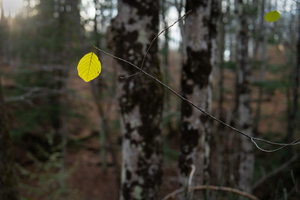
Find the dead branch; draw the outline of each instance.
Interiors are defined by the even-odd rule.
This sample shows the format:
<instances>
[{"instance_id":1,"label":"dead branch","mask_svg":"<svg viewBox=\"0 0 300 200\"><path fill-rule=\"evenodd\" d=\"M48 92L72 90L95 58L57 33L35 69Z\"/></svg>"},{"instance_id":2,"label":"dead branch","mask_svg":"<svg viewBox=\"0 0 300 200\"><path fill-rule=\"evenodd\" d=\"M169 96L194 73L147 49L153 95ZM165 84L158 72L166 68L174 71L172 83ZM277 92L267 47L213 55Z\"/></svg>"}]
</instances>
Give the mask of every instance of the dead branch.
<instances>
[{"instance_id":1,"label":"dead branch","mask_svg":"<svg viewBox=\"0 0 300 200\"><path fill-rule=\"evenodd\" d=\"M200 186L194 186L189 189L192 190L211 190L222 191L234 193L238 194L238 195L246 197L253 200L260 200L257 197L251 194L244 192L240 190L228 187L216 186L206 185L202 185ZM169 194L165 196L162 200L166 200L176 195L185 191L185 188L181 188L177 190L176 190Z\"/></svg>"},{"instance_id":2,"label":"dead branch","mask_svg":"<svg viewBox=\"0 0 300 200\"><path fill-rule=\"evenodd\" d=\"M244 136L249 138L258 149L264 152L270 153L275 152L290 146L294 146L300 144L300 138L299 138L292 142L287 144L283 143L272 142L267 140L254 137L247 134L243 132L238 129L233 127L217 118L207 112L203 109L198 106L194 103L180 95L180 94L164 83L155 77L143 70L143 69L128 61L108 53L94 46L93 45L93 49L95 49L109 56L126 63L132 66L138 70L138 72L132 75L125 77L119 77L122 78L127 78L132 77L141 73L152 79L170 91L178 97L200 111L208 117L214 120L240 134ZM257 143L257 141L263 142L272 145L281 146L278 148L273 150L269 150L261 148ZM152 44L155 39L162 33L166 30L185 17L190 11L187 13L174 23L162 31L152 40L151 44ZM151 45L150 45L147 51L151 48ZM144 57L144 59L147 55L147 52Z\"/></svg>"}]
</instances>

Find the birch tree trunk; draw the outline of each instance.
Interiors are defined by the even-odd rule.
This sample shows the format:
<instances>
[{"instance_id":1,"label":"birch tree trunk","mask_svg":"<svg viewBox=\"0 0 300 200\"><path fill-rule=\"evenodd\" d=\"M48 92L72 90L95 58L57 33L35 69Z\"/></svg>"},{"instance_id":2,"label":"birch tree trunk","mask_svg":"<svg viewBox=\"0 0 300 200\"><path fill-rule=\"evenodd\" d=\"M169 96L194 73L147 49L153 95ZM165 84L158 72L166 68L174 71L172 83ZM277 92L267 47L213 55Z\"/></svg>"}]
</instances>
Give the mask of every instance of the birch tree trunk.
<instances>
[{"instance_id":1,"label":"birch tree trunk","mask_svg":"<svg viewBox=\"0 0 300 200\"><path fill-rule=\"evenodd\" d=\"M120 200L158 199L159 187L161 183L162 171L161 167L162 163L162 138L161 131L162 123L163 97L163 88L155 82L141 75L137 75L130 78L120 79L119 76L126 76L134 74L136 71L133 67L121 61L117 61L117 93L121 114L121 121L123 136L122 151L123 155L122 162L121 189ZM159 0L148 0L144 1L134 0L118 0L118 15L112 20L112 24L108 33L109 41L109 46L112 48L115 55L139 66L141 65L144 55L152 40L158 32L159 14ZM146 58L143 69L156 77L161 78L161 74L159 68L159 62L157 54L158 43L155 41Z\"/></svg>"},{"instance_id":2,"label":"birch tree trunk","mask_svg":"<svg viewBox=\"0 0 300 200\"><path fill-rule=\"evenodd\" d=\"M251 88L251 76L252 68L249 63L248 52L248 28L247 17L245 13L245 5L243 4L243 0L236 0L236 13L239 20L240 29L238 35L238 55L237 66L238 70L236 88L236 96L237 100L236 105L236 119L237 123L236 123L240 130L249 135L253 135L252 121L251 110L251 98L250 94ZM252 143L249 139L245 137L241 137L240 148L239 176L238 184L240 189L247 192L251 192L251 189L253 177L253 171L255 158L254 157L254 147Z\"/></svg>"},{"instance_id":3,"label":"birch tree trunk","mask_svg":"<svg viewBox=\"0 0 300 200\"><path fill-rule=\"evenodd\" d=\"M186 18L184 30L186 46L186 57L183 62L182 78L181 83L183 97L188 99L210 113L211 107L211 82L212 76L211 72L214 64L215 56L216 20L218 11L217 1L213 0L188 0L186 3L186 11L193 10ZM195 167L195 173L193 177L192 185L200 185L207 184L210 178L209 172L210 148L209 144L210 132L210 121L206 116L184 101L182 101L182 106L181 110L182 116L181 138L179 164L179 168L180 172L179 177L180 187L187 187L189 175L193 164ZM186 195L181 195L178 199L186 199ZM195 199L198 196L194 195Z\"/></svg>"},{"instance_id":4,"label":"birch tree trunk","mask_svg":"<svg viewBox=\"0 0 300 200\"><path fill-rule=\"evenodd\" d=\"M4 13L3 0L0 0L0 10L1 14L0 19L0 44L1 42L0 51L0 58L2 58L2 62L7 64L9 60L8 58L8 54L9 48L8 50L9 42L9 28L8 21L5 16Z\"/></svg>"},{"instance_id":5,"label":"birch tree trunk","mask_svg":"<svg viewBox=\"0 0 300 200\"><path fill-rule=\"evenodd\" d=\"M293 91L291 107L291 111L289 116L288 129L287 142L290 143L293 141L293 137L296 126L296 117L298 109L298 105L299 77L300 57L300 13L298 10L298 20L299 18L298 25L297 43L296 46L297 51L296 58L296 65L294 66L293 73ZM288 147L287 151L287 155L290 156L291 156L292 152L292 147ZM298 9L300 8L299 4L298 6L297 5Z\"/></svg>"},{"instance_id":6,"label":"birch tree trunk","mask_svg":"<svg viewBox=\"0 0 300 200\"><path fill-rule=\"evenodd\" d=\"M260 15L260 20L259 30L261 30L258 36L255 40L254 46L253 57L254 58L251 64L254 68L255 64L257 55L257 50L258 52L259 45L261 45L261 69L260 71L259 82L263 83L266 69L267 55L267 45L268 40L267 35L267 26L265 25L264 12L265 4L265 0L261 0ZM254 133L258 133L258 129L260 118L261 111L261 107L263 92L263 88L260 84L259 88L259 93L257 106L255 114L255 119L253 125L253 131ZM261 44L260 44L259 40L262 36L263 40Z\"/></svg>"},{"instance_id":7,"label":"birch tree trunk","mask_svg":"<svg viewBox=\"0 0 300 200\"><path fill-rule=\"evenodd\" d=\"M3 200L17 200L19 199L19 195L14 175L14 162L12 152L12 144L8 128L8 121L5 114L3 97L1 83L0 81L0 175L0 199Z\"/></svg>"}]
</instances>

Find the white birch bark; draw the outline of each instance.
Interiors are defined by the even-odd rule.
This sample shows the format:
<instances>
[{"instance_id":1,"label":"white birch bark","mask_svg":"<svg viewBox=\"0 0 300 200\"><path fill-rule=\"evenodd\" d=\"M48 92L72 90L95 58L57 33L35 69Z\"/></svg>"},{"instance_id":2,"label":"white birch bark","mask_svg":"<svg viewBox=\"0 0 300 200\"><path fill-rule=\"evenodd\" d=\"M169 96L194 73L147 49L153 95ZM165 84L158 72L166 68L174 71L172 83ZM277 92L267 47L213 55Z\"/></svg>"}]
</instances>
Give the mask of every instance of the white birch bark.
<instances>
[{"instance_id":1,"label":"white birch bark","mask_svg":"<svg viewBox=\"0 0 300 200\"><path fill-rule=\"evenodd\" d=\"M133 67L121 61L117 61L117 95L120 107L123 139L122 154L121 190L120 195L120 200L158 199L159 187L161 183L162 172L161 168L162 160L162 146L161 123L163 103L163 88L155 82L141 75L125 79L119 79L120 76L126 76L134 74L136 71ZM143 1L135 0L118 0L118 15L112 20L112 24L108 35L109 39L109 43L113 50L115 55L139 66L141 65L144 55L152 40L158 32L159 12L159 4L158 0L147 0ZM157 42L154 43L146 58L143 69L149 73L156 77L161 78L157 53Z\"/></svg>"},{"instance_id":2,"label":"white birch bark","mask_svg":"<svg viewBox=\"0 0 300 200\"><path fill-rule=\"evenodd\" d=\"M243 4L243 0L237 0L236 6L237 6L236 10L239 21L240 29L238 33L238 58L237 65L238 69L237 80L237 89L236 93L237 97L237 119L236 117L237 124L240 130L249 135L253 135L253 125L251 113L251 98L250 94L251 88L251 76L252 68L249 63L248 52L248 28L247 17L245 14L245 5ZM247 192L251 192L253 176L254 160L255 162L254 153L254 147L252 143L249 139L245 137L241 137L240 150L239 172L239 176L238 185L240 189Z\"/></svg>"},{"instance_id":3,"label":"white birch bark","mask_svg":"<svg viewBox=\"0 0 300 200\"><path fill-rule=\"evenodd\" d=\"M183 62L182 81L181 83L183 96L196 104L200 107L209 112L211 109L211 99L212 95L211 86L212 75L211 73L215 58L216 19L215 15L217 15L218 10L215 0L192 0L186 2L186 11L193 9L193 12L189 14L186 18L184 30L186 47L186 57ZM208 183L209 179L210 148L209 144L210 132L210 121L206 116L187 103L183 101L181 111L182 115L181 140L181 145L179 161L179 168L180 172L179 177L180 187L187 187L190 170L193 164L195 167L195 172L193 178L192 185L202 185ZM178 195L178 199L186 199L186 194ZM194 194L194 198L201 197L197 194Z\"/></svg>"}]
</instances>

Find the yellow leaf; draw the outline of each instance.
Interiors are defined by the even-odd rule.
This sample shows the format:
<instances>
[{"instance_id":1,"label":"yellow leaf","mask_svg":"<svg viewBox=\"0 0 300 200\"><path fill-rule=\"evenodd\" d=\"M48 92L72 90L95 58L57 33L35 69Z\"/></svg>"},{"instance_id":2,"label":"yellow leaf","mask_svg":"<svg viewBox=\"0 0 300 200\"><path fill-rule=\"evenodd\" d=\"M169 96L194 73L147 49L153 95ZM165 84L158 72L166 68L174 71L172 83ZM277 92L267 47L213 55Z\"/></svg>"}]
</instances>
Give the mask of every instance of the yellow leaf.
<instances>
[{"instance_id":1,"label":"yellow leaf","mask_svg":"<svg viewBox=\"0 0 300 200\"><path fill-rule=\"evenodd\" d=\"M270 23L273 22L277 21L280 17L280 13L276 10L275 11L271 11L266 14L265 16L265 20Z\"/></svg>"},{"instance_id":2,"label":"yellow leaf","mask_svg":"<svg viewBox=\"0 0 300 200\"><path fill-rule=\"evenodd\" d=\"M95 54L91 52L91 53L86 54L84 57L82 57L77 66L78 74L85 82L88 82L96 78L101 72L101 64L96 54Z\"/></svg>"}]
</instances>

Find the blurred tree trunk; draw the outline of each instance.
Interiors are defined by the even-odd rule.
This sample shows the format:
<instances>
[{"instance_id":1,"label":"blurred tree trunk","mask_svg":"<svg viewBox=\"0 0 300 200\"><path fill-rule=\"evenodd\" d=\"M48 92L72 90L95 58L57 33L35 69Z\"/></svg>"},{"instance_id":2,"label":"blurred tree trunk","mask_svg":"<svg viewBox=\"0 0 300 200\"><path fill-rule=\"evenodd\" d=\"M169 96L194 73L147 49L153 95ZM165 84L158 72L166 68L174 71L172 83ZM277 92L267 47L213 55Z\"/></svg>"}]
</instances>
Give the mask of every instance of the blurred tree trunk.
<instances>
[{"instance_id":1,"label":"blurred tree trunk","mask_svg":"<svg viewBox=\"0 0 300 200\"><path fill-rule=\"evenodd\" d=\"M260 22L259 29L260 31L256 37L254 47L253 58L253 62L251 63L254 69L255 66L258 48L260 45L259 39L262 38L263 40L261 44L261 67L259 79L260 84L263 84L266 69L267 55L267 33L266 29L264 16L265 0L262 0L261 3ZM253 131L254 133L258 133L258 129L260 117L261 106L263 93L263 89L262 85L260 85L259 88L259 93L257 107L255 114L255 119L253 127Z\"/></svg>"},{"instance_id":2,"label":"blurred tree trunk","mask_svg":"<svg viewBox=\"0 0 300 200\"><path fill-rule=\"evenodd\" d=\"M263 42L261 45L261 66L259 80L260 84L261 84L265 81L264 80L267 64L267 44L267 36L265 35L263 35ZM261 108L263 92L263 87L262 85L259 85L259 93L256 112L255 113L255 119L253 127L253 132L258 135L259 123L261 116ZM267 34L265 31L264 32Z\"/></svg>"},{"instance_id":3,"label":"blurred tree trunk","mask_svg":"<svg viewBox=\"0 0 300 200\"><path fill-rule=\"evenodd\" d=\"M8 127L9 120L8 122L5 112L5 107L3 97L1 83L1 79L0 81L0 199L3 200L17 200L19 199L19 195L17 187L17 183L15 179L14 169L14 165L12 144Z\"/></svg>"},{"instance_id":4,"label":"blurred tree trunk","mask_svg":"<svg viewBox=\"0 0 300 200\"><path fill-rule=\"evenodd\" d=\"M2 62L7 64L8 62L8 49L9 43L8 45L9 30L8 21L6 17L5 19L3 4L3 0L0 0L0 9L1 13L0 24L0 58L2 58Z\"/></svg>"},{"instance_id":5,"label":"blurred tree trunk","mask_svg":"<svg viewBox=\"0 0 300 200\"><path fill-rule=\"evenodd\" d=\"M108 149L110 154L112 158L116 180L119 190L120 186L120 181L119 183L120 176L117 159L114 151L112 142L111 138L111 134L109 126L109 121L108 116L105 115L105 110L102 103L104 99L104 94L108 87L103 76L98 77L98 78L91 81L91 85L94 98L98 111L100 119L99 120L100 127L99 134L101 142L101 153L102 165L104 172L107 166L106 157L106 147L108 144ZM104 36L103 38L104 33L101 33L98 26L100 20L96 18L100 18L101 26L103 28L105 27L104 12L103 8L105 3L100 3L99 0L94 0L95 5L94 32L96 45L101 48L105 47L104 40ZM99 59L101 59L102 55L98 54Z\"/></svg>"},{"instance_id":6,"label":"blurred tree trunk","mask_svg":"<svg viewBox=\"0 0 300 200\"><path fill-rule=\"evenodd\" d=\"M118 79L117 86L117 93L121 114L121 122L123 135L122 154L123 152L122 165L121 188L121 195L120 199L158 199L162 175L162 171L161 167L162 163L162 136L161 132L163 103L163 88L155 82L141 75L137 75L130 78ZM132 0L118 0L118 15L112 20L112 24L108 33L110 49L111 47L115 55L139 66L141 65L144 55L152 40L158 32L159 14L159 0L146 1ZM161 79L161 74L159 68L159 62L157 54L158 45L155 41L146 58L143 69L157 78ZM117 76L127 76L135 73L137 71L130 65L118 60L117 63Z\"/></svg>"},{"instance_id":7,"label":"blurred tree trunk","mask_svg":"<svg viewBox=\"0 0 300 200\"><path fill-rule=\"evenodd\" d=\"M299 77L300 57L300 11L298 10L298 27L297 42L296 47L297 51L296 58L296 64L293 70L293 85L292 100L290 113L289 117L288 128L287 142L290 143L293 141L294 129L295 131L296 123L295 125L298 108L298 95L299 81ZM288 147L287 152L289 154L286 154L290 157L292 153L292 147ZM300 8L299 4L297 7Z\"/></svg>"},{"instance_id":8,"label":"blurred tree trunk","mask_svg":"<svg viewBox=\"0 0 300 200\"><path fill-rule=\"evenodd\" d=\"M98 77L90 82L95 103L96 104L99 116L99 122L100 128L99 133L101 145L101 153L102 165L104 172L107 166L106 159L106 144L108 145L108 149L112 159L114 170L116 182L119 189L119 170L116 155L113 148L110 131L109 126L109 120L105 115L105 111L102 105L103 95L106 85L102 78L103 77ZM76 25L76 27L81 46L81 48L83 55L87 53L88 49L86 41L83 30L83 28L80 23L80 11L78 7L79 2L71 1L71 6L74 11L73 15ZM94 30L95 46L102 48L103 46L102 41L103 43L102 37L99 32L98 25L99 22L96 18L101 17L101 24L104 28L103 13L102 6L99 0L94 0L95 6ZM101 54L98 54L99 60L101 60Z\"/></svg>"},{"instance_id":9,"label":"blurred tree trunk","mask_svg":"<svg viewBox=\"0 0 300 200\"><path fill-rule=\"evenodd\" d=\"M181 85L182 89L182 95L208 112L211 110L211 99L212 95L211 84L212 76L211 72L214 65L215 59L216 24L218 13L218 4L216 0L188 0L186 3L186 11L193 10L186 18L185 22L184 32L187 46L185 50L187 56L183 61L183 65ZM193 164L195 167L195 173L193 177L192 185L201 185L210 183L210 174L209 170L211 151L209 142L211 137L210 125L211 125L209 118L183 100L181 109L182 117L181 138L179 164L180 175L179 176L180 187L187 187L189 175ZM186 195L179 195L179 199L186 199ZM194 195L195 198L201 198L201 195Z\"/></svg>"},{"instance_id":10,"label":"blurred tree trunk","mask_svg":"<svg viewBox=\"0 0 300 200\"><path fill-rule=\"evenodd\" d=\"M163 78L163 82L167 85L169 85L170 81L170 75L169 70L170 72L168 57L169 59L169 39L170 41L169 34L169 29L166 29L164 33L164 41L162 51L163 60L162 64ZM160 0L160 7L164 28L166 28L168 27L167 16L166 17L168 9L170 6L166 0ZM165 103L164 108L166 111L170 111L170 91L166 89L165 88L164 93L165 94L164 101ZM166 127L168 131L168 138L172 138L176 132L172 130L172 124L170 119L169 118L166 124Z\"/></svg>"},{"instance_id":11,"label":"blurred tree trunk","mask_svg":"<svg viewBox=\"0 0 300 200\"><path fill-rule=\"evenodd\" d=\"M237 71L236 94L236 116L235 120L238 128L245 133L249 135L253 135L252 121L251 110L251 95L250 97L251 85L252 68L249 63L248 52L248 28L247 17L245 11L246 6L243 2L243 0L236 0L236 12L239 23L240 29L238 33L238 56L237 65L238 71ZM254 147L252 142L246 137L241 137L240 148L239 175L238 184L240 189L247 192L251 192L251 188L253 177L253 171L255 158L254 157Z\"/></svg>"},{"instance_id":12,"label":"blurred tree trunk","mask_svg":"<svg viewBox=\"0 0 300 200\"><path fill-rule=\"evenodd\" d=\"M229 37L230 37L230 61L232 62L236 62L237 59L235 58L237 57L236 54L237 54L236 49L236 45L237 47L236 42L236 38L235 34L231 33Z\"/></svg>"},{"instance_id":13,"label":"blurred tree trunk","mask_svg":"<svg viewBox=\"0 0 300 200\"><path fill-rule=\"evenodd\" d=\"M217 45L218 49L217 52L217 57L216 62L217 60L218 76L218 86L217 91L218 89L217 106L217 112L216 117L220 119L223 117L223 113L224 89L224 69L223 65L224 61L225 39L226 30L225 29L225 23L223 20L224 16L228 18L229 6L227 6L226 9L226 13L220 12L220 16L218 22L218 35L217 39L218 41ZM222 1L219 1L219 5L221 11L222 9Z\"/></svg>"},{"instance_id":14,"label":"blurred tree trunk","mask_svg":"<svg viewBox=\"0 0 300 200\"><path fill-rule=\"evenodd\" d=\"M222 19L229 18L229 1L226 7L226 12L222 12L223 8L222 7L222 1L219 1L220 15L218 22L217 49L216 59L217 75L218 82L216 87L217 93L217 98L216 117L222 121L226 121L226 116L225 118L226 112L225 114L223 106L224 100L224 67L223 65L224 61L225 39L226 31L225 27L227 23ZM226 144L229 138L227 131L223 125L215 121L213 126L214 128L213 133L215 136L213 140L215 143L215 151L213 155L215 155L211 161L215 163L213 166L217 168L212 169L216 174L215 180L218 181L217 185L221 185L224 182L228 181L229 177L227 172L229 171L227 163L228 153L229 153L226 148Z\"/></svg>"}]
</instances>

